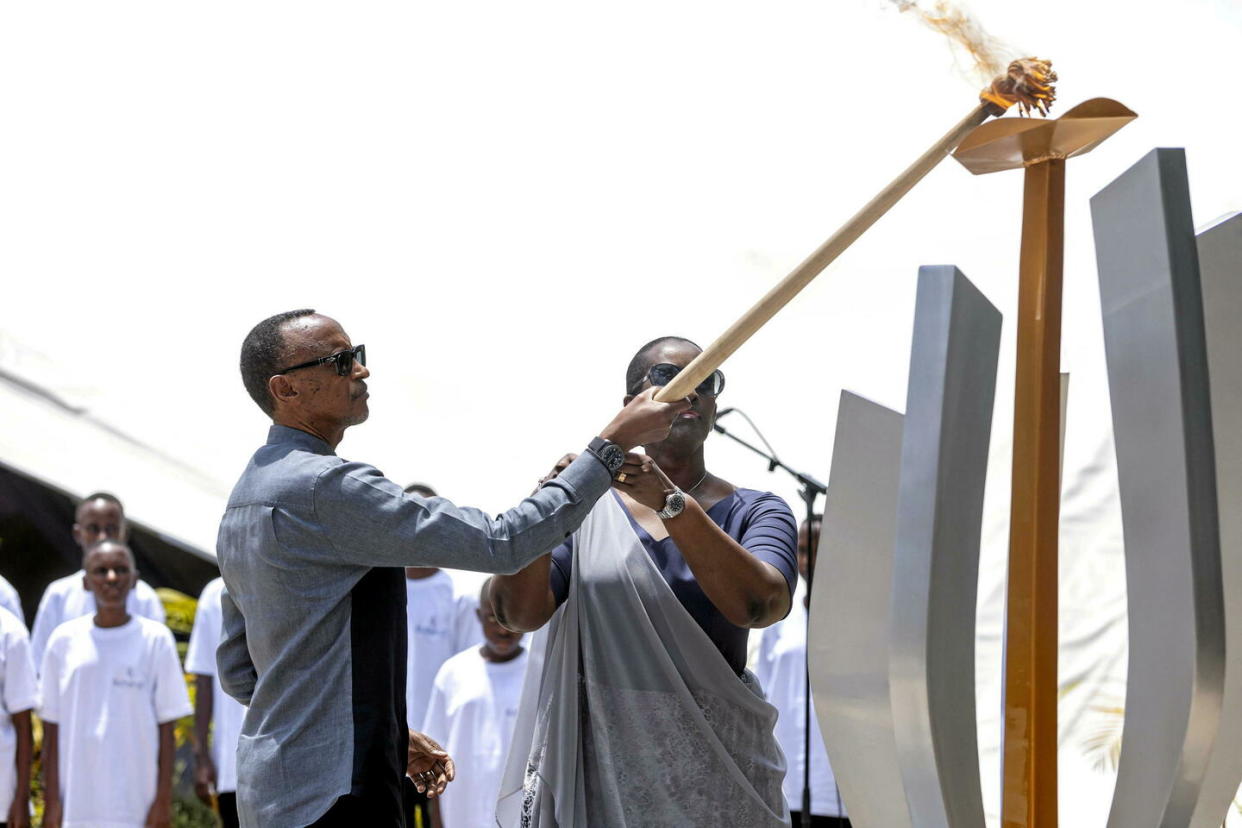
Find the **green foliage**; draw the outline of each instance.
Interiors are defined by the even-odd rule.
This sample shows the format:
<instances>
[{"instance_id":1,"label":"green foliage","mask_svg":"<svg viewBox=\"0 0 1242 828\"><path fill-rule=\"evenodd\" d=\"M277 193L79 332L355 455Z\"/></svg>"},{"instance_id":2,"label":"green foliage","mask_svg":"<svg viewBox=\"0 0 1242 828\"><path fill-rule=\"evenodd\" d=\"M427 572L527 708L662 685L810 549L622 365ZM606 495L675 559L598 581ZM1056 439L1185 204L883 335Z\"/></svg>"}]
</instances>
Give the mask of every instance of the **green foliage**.
<instances>
[{"instance_id":1,"label":"green foliage","mask_svg":"<svg viewBox=\"0 0 1242 828\"><path fill-rule=\"evenodd\" d=\"M176 590L161 587L155 591L161 600L167 617L166 622L176 637L180 640L188 636L192 629L197 603L196 599Z\"/></svg>"},{"instance_id":2,"label":"green foliage","mask_svg":"<svg viewBox=\"0 0 1242 828\"><path fill-rule=\"evenodd\" d=\"M172 811L172 828L215 828L218 824L215 814L195 797L179 797L174 799Z\"/></svg>"}]
</instances>

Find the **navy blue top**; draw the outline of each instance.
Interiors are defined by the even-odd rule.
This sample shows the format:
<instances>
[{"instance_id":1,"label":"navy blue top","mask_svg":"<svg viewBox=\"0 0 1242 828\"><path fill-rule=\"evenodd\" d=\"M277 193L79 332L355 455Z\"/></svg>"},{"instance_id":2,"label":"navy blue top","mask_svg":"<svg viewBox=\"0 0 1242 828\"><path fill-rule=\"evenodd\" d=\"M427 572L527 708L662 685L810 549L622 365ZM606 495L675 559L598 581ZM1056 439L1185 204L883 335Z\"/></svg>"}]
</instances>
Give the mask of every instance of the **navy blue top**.
<instances>
[{"instance_id":1,"label":"navy blue top","mask_svg":"<svg viewBox=\"0 0 1242 828\"><path fill-rule=\"evenodd\" d=\"M755 557L772 565L785 577L791 596L798 576L796 556L797 540L797 524L791 509L782 498L772 493L746 489L738 489L706 511L708 517ZM741 674L746 664L748 629L734 625L726 619L703 592L681 552L671 537L656 542L626 510L635 533L680 602L705 632L735 672ZM550 584L558 606L566 600L573 561L573 537L551 552Z\"/></svg>"}]
</instances>

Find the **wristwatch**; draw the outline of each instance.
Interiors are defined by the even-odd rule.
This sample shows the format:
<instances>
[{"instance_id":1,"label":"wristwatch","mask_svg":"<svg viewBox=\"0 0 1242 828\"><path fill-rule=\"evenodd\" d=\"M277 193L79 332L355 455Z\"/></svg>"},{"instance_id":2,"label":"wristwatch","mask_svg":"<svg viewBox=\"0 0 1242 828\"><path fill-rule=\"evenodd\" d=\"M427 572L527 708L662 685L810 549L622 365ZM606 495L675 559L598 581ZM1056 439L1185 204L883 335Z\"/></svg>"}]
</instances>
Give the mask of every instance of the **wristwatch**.
<instances>
[{"instance_id":1,"label":"wristwatch","mask_svg":"<svg viewBox=\"0 0 1242 828\"><path fill-rule=\"evenodd\" d=\"M618 445L601 437L597 436L590 441L587 448L588 452L595 456L614 477L623 465L625 457L625 451Z\"/></svg>"},{"instance_id":2,"label":"wristwatch","mask_svg":"<svg viewBox=\"0 0 1242 828\"><path fill-rule=\"evenodd\" d=\"M681 514L685 507L686 503L686 495L678 488L674 487L672 491L667 493L664 508L656 512L657 516L664 520L673 518Z\"/></svg>"}]
</instances>

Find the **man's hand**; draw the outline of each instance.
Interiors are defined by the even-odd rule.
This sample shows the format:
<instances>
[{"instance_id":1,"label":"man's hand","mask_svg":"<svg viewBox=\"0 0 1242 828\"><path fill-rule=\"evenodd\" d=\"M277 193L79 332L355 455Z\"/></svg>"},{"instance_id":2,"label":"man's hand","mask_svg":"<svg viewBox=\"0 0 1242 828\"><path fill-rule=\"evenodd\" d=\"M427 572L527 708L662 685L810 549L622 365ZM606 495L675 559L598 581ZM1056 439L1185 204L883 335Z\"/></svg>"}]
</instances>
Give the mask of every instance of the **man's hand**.
<instances>
[{"instance_id":1,"label":"man's hand","mask_svg":"<svg viewBox=\"0 0 1242 828\"><path fill-rule=\"evenodd\" d=\"M690 400L684 399L668 403L655 402L653 398L660 388L652 386L634 397L598 435L628 451L637 446L660 442L666 438L676 417L690 408Z\"/></svg>"},{"instance_id":2,"label":"man's hand","mask_svg":"<svg viewBox=\"0 0 1242 828\"><path fill-rule=\"evenodd\" d=\"M144 823L144 828L170 828L171 824L171 801L157 796L149 810Z\"/></svg>"},{"instance_id":3,"label":"man's hand","mask_svg":"<svg viewBox=\"0 0 1242 828\"><path fill-rule=\"evenodd\" d=\"M195 756L194 788L196 796L207 806L212 806L217 783L217 773L213 762L209 755L203 754Z\"/></svg>"},{"instance_id":4,"label":"man's hand","mask_svg":"<svg viewBox=\"0 0 1242 828\"><path fill-rule=\"evenodd\" d=\"M448 783L455 778L455 766L451 758L436 741L425 734L410 729L407 762L407 774L413 781L417 790L432 799L443 793Z\"/></svg>"}]
</instances>

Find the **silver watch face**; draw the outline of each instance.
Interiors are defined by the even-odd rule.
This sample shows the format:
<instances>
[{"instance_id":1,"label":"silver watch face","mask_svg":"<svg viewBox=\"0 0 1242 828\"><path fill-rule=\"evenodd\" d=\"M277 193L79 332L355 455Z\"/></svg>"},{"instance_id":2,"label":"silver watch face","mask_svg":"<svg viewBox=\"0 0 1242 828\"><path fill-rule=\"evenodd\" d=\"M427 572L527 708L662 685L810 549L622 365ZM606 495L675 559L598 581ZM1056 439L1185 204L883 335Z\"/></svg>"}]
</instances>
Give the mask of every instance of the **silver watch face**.
<instances>
[{"instance_id":1,"label":"silver watch face","mask_svg":"<svg viewBox=\"0 0 1242 828\"><path fill-rule=\"evenodd\" d=\"M684 493L679 490L675 490L667 495L665 505L663 509L657 514L662 518L671 518L680 514L685 508L686 502Z\"/></svg>"}]
</instances>

